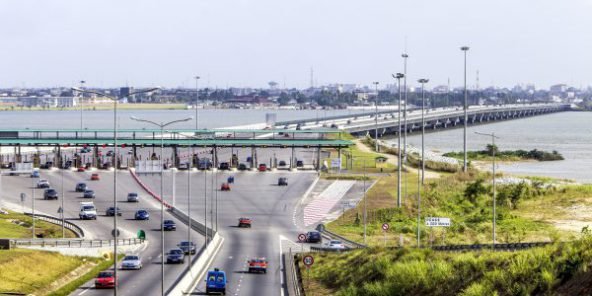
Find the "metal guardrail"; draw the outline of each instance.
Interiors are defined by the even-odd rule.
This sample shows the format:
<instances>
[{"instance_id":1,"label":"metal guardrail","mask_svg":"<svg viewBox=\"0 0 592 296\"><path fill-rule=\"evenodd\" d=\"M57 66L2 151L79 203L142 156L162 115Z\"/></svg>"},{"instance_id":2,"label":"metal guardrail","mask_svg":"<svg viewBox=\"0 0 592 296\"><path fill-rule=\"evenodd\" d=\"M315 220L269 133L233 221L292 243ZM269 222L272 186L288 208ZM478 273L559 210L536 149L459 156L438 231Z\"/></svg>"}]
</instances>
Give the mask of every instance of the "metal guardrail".
<instances>
[{"instance_id":1,"label":"metal guardrail","mask_svg":"<svg viewBox=\"0 0 592 296\"><path fill-rule=\"evenodd\" d=\"M77 225L66 220L64 220L64 227L74 232L78 238L84 238L85 236L83 229L78 226ZM61 226L62 224L62 219L60 218L55 217L47 215L39 214L35 214L36 219L50 223ZM32 217L34 215L31 213L24 213L24 214Z\"/></svg>"},{"instance_id":2,"label":"metal guardrail","mask_svg":"<svg viewBox=\"0 0 592 296\"><path fill-rule=\"evenodd\" d=\"M471 251L488 250L511 251L523 250L531 248L540 247L546 246L552 244L552 242L528 242L524 243L505 243L495 244L495 248L492 244L451 245L427 247L428 249L430 248L435 251L444 251L448 252L461 251ZM354 250L356 248L338 249L320 247L310 247L311 252L346 252ZM388 249L400 249L400 247L388 247Z\"/></svg>"},{"instance_id":3,"label":"metal guardrail","mask_svg":"<svg viewBox=\"0 0 592 296\"><path fill-rule=\"evenodd\" d=\"M316 228L321 234L333 239L341 240L344 244L349 246L350 248L355 249L362 248L366 248L367 246L350 240L344 237L334 233L327 230L323 224L319 224ZM310 249L315 248L319 249L319 247L310 247L312 248Z\"/></svg>"},{"instance_id":4,"label":"metal guardrail","mask_svg":"<svg viewBox=\"0 0 592 296\"><path fill-rule=\"evenodd\" d=\"M291 282L291 286L293 290L295 296L303 296L305 293L302 287L301 278L297 260L295 260L295 255L290 247L288 254L287 261L285 266L289 266L290 276L287 280Z\"/></svg>"},{"instance_id":5,"label":"metal guardrail","mask_svg":"<svg viewBox=\"0 0 592 296\"><path fill-rule=\"evenodd\" d=\"M100 248L102 247L113 246L115 240L96 240L74 239L11 239L10 242L13 247L22 246L36 246L49 247L90 248ZM127 239L118 239L118 246L133 245L142 244L144 240L136 238L129 238Z\"/></svg>"}]
</instances>

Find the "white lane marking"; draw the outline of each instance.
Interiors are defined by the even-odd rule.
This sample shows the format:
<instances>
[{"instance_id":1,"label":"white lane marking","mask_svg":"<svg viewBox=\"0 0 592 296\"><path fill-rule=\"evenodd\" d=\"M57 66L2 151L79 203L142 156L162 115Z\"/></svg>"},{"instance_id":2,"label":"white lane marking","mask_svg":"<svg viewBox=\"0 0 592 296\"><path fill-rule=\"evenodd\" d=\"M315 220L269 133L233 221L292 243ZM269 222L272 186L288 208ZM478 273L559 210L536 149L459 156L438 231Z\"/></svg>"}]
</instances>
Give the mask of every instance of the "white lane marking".
<instances>
[{"instance_id":1,"label":"white lane marking","mask_svg":"<svg viewBox=\"0 0 592 296\"><path fill-rule=\"evenodd\" d=\"M85 290L78 294L78 295L82 295L89 291L92 287L89 287L85 289Z\"/></svg>"}]
</instances>

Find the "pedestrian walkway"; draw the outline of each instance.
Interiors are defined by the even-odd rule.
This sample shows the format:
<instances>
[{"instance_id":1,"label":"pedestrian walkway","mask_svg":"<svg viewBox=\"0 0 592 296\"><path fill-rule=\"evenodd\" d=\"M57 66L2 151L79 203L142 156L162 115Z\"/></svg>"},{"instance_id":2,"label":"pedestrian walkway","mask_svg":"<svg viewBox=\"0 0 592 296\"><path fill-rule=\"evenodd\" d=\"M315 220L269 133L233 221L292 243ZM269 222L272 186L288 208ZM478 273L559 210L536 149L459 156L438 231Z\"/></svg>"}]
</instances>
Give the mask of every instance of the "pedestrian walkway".
<instances>
[{"instance_id":1,"label":"pedestrian walkway","mask_svg":"<svg viewBox=\"0 0 592 296\"><path fill-rule=\"evenodd\" d=\"M335 181L316 198L304 208L304 225L309 226L317 223L323 219L329 212L342 198L351 188L357 181L346 180L341 181Z\"/></svg>"}]
</instances>

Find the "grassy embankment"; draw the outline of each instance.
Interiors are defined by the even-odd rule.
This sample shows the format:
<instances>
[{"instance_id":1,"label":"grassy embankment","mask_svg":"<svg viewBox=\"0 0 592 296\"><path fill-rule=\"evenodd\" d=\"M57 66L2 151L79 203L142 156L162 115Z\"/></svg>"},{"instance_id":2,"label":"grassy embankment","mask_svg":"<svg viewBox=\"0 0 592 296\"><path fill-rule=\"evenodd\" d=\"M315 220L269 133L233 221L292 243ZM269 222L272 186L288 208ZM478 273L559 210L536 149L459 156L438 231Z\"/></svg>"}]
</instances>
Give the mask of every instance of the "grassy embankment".
<instances>
[{"instance_id":1,"label":"grassy embankment","mask_svg":"<svg viewBox=\"0 0 592 296\"><path fill-rule=\"evenodd\" d=\"M341 159L343 171L347 171L348 174L360 174L364 172L368 173L368 174L384 172L392 172L396 169L396 165L391 163L377 163L376 158L382 155L369 151L363 151L355 145L353 146L342 150ZM338 134L329 134L327 137L331 139L338 139L354 141L356 140L353 136L347 133L340 133ZM338 154L337 151L331 151L331 155L330 158L338 158Z\"/></svg>"},{"instance_id":2,"label":"grassy embankment","mask_svg":"<svg viewBox=\"0 0 592 296\"><path fill-rule=\"evenodd\" d=\"M458 295L473 296L496 295L589 295L592 288L592 236L588 234L573 243L557 244L545 247L513 252L497 252L487 251L460 253L432 251L428 249L397 249L371 248L339 254L333 253L315 254L315 263L308 272L300 265L306 295L362 295L366 296L381 295Z\"/></svg>"},{"instance_id":3,"label":"grassy embankment","mask_svg":"<svg viewBox=\"0 0 592 296\"><path fill-rule=\"evenodd\" d=\"M40 295L68 295L85 282L95 277L99 271L106 269L113 264L113 261L99 258L67 256L54 252L20 249L0 251L0 294L5 293L16 293Z\"/></svg>"},{"instance_id":4,"label":"grassy embankment","mask_svg":"<svg viewBox=\"0 0 592 296\"><path fill-rule=\"evenodd\" d=\"M131 104L118 104L118 109L121 110L186 110L186 104L181 104L173 103L169 104L147 103L135 103ZM32 108L24 107L23 108L16 106L0 106L0 111L74 111L72 110L79 111L80 107L53 108L31 107ZM84 112L90 111L109 110L113 110L113 104L105 103L107 104L101 104L93 105L92 107L84 106L83 109Z\"/></svg>"},{"instance_id":5,"label":"grassy embankment","mask_svg":"<svg viewBox=\"0 0 592 296\"><path fill-rule=\"evenodd\" d=\"M12 212L7 215L0 215L0 238L32 238L32 218L29 216ZM61 226L37 220L36 221L36 234L42 234L44 238L61 238L62 236ZM71 238L75 237L75 233L67 229L65 231L66 237Z\"/></svg>"}]
</instances>

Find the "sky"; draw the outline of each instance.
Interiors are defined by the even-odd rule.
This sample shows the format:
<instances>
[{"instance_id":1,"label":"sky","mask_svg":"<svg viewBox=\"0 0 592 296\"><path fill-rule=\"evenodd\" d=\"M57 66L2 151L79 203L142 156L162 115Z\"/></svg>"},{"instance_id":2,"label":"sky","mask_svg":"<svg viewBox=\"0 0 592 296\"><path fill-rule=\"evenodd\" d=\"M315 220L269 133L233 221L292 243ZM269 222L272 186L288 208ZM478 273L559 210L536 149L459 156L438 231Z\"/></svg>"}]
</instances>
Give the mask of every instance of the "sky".
<instances>
[{"instance_id":1,"label":"sky","mask_svg":"<svg viewBox=\"0 0 592 296\"><path fill-rule=\"evenodd\" d=\"M410 86L416 84L418 78L429 78L431 86L447 84L448 78L453 87L463 85L463 54L459 47L468 45L468 84L474 88L479 71L479 86L511 86L531 83L542 89L560 82L578 87L589 85L592 66L592 17L592 0L499 0L493 1L471 0L356 0L159 0L1 0L0 7L0 88L74 86L81 80L94 87L136 86L195 87L194 75L200 76L199 87L267 87L269 81L276 81L281 86L303 88L310 87L313 68L313 84L348 83L370 85L377 80L381 87L394 83L391 74L404 71L401 53L409 53L407 71Z\"/></svg>"}]
</instances>

